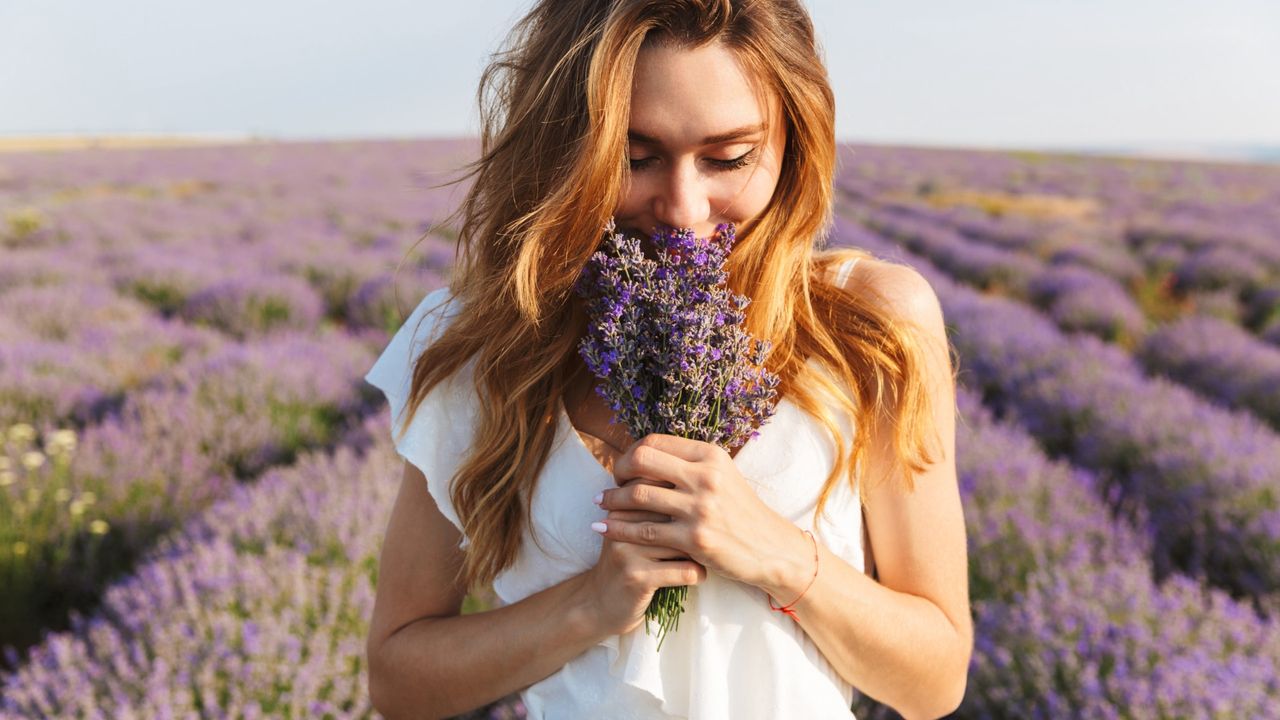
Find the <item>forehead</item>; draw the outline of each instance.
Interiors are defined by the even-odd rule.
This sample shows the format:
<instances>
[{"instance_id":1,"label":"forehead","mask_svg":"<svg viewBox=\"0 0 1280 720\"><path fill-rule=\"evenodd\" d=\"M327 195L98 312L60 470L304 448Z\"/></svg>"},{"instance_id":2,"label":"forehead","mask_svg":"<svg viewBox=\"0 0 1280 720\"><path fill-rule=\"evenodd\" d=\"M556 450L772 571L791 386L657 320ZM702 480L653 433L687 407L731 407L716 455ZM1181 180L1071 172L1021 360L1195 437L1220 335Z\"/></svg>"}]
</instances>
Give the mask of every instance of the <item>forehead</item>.
<instances>
[{"instance_id":1,"label":"forehead","mask_svg":"<svg viewBox=\"0 0 1280 720\"><path fill-rule=\"evenodd\" d=\"M776 122L777 104L770 92L753 84L750 70L741 63L733 51L717 42L696 48L684 48L658 44L644 45L637 58L631 96L630 130L650 136L672 145L696 146L708 135L762 122Z\"/></svg>"}]
</instances>

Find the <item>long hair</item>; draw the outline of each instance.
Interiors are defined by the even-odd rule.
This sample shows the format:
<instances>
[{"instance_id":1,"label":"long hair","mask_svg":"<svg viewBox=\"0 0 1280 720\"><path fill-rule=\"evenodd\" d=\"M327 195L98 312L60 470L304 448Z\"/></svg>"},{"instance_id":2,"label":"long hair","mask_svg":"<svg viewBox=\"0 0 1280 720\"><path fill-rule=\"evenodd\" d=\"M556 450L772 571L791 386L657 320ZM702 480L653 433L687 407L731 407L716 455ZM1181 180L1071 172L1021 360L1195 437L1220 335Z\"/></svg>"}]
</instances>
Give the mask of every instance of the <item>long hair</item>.
<instances>
[{"instance_id":1,"label":"long hair","mask_svg":"<svg viewBox=\"0 0 1280 720\"><path fill-rule=\"evenodd\" d=\"M836 442L836 460L814 511L819 515L837 481L855 488L874 424L893 425L896 467L875 471L914 489L913 476L931 462L923 437L932 427L928 398L922 383L920 342L910 326L889 316L862 289L848 293L822 280L834 263L871 254L857 249L821 251L832 224L836 162L833 96L809 16L797 0L541 0L517 24L483 74L477 96L482 124L480 156L461 179L474 178L458 211L457 258L448 286L460 309L443 334L420 355L414 366L409 411L399 433L433 387L472 360L479 411L472 450L450 482L450 498L471 543L459 573L468 590L486 585L515 561L529 517L533 491L556 437L561 398L572 380L573 356L587 323L584 307L571 291L580 271L597 248L628 179L626 147L633 73L638 53L647 41L692 48L719 41L749 70L757 90L781 99L787 141L778 182L768 206L740 230L727 262L730 290L752 297L745 322L748 333L773 342L768 365L782 380L777 392L822 422ZM844 439L828 405L815 390L853 419L854 438ZM844 388L804 364L814 356Z\"/></svg>"}]
</instances>

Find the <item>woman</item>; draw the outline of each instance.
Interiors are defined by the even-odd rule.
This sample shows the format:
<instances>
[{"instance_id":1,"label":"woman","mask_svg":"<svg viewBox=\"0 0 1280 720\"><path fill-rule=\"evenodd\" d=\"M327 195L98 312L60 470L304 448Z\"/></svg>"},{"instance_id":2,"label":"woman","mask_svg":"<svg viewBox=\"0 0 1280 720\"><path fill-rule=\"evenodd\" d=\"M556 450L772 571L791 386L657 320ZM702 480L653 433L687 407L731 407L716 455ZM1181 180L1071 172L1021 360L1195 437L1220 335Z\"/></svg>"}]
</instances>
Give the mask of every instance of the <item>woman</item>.
<instances>
[{"instance_id":1,"label":"woman","mask_svg":"<svg viewBox=\"0 0 1280 720\"><path fill-rule=\"evenodd\" d=\"M377 708L388 717L443 717L472 710L519 690L533 718L849 718L854 687L911 718L943 716L961 703L972 644L965 535L954 464L954 384L941 310L929 285L917 272L855 251L814 252L832 216L835 155L833 100L808 16L798 2L785 0L545 0L528 12L482 80L483 146L461 214L460 256L451 285L424 298L366 378L387 392L405 472L383 547L368 650L370 693ZM769 367L782 378L777 412L757 437L736 451L660 433L636 439L614 424L576 352L587 318L571 287L611 220L642 237L662 226L692 228L700 237L731 221L739 231L726 267L732 291L751 296L746 329L774 343ZM658 651L642 620L657 587L691 585L682 624ZM490 582L503 605L490 611L459 615L465 594ZM864 558L874 547L875 573Z\"/></svg>"}]
</instances>

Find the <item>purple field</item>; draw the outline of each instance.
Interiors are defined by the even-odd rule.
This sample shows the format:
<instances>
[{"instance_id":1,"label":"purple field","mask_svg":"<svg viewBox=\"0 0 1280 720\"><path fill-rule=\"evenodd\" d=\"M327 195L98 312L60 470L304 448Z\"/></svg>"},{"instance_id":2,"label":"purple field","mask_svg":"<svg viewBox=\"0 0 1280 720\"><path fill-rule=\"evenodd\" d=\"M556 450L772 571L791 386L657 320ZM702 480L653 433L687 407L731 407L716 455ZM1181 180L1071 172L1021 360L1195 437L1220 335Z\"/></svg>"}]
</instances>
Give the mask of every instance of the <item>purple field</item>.
<instances>
[{"instance_id":1,"label":"purple field","mask_svg":"<svg viewBox=\"0 0 1280 720\"><path fill-rule=\"evenodd\" d=\"M385 400L361 378L420 297L445 283L453 258L453 230L435 225L461 198L461 189L433 189L476 150L469 141L270 144L0 154L0 647L0 717L374 717L365 686L363 644L374 593L378 548L400 476ZM976 643L966 697L955 717L1280 718L1280 167L881 147L843 146L836 223L826 246L857 246L924 273L941 299L960 373L957 462L966 515ZM520 702L510 696L468 718L523 718ZM857 717L895 717L888 709L859 696ZM484 611L492 596L469 596L463 612Z\"/></svg>"}]
</instances>

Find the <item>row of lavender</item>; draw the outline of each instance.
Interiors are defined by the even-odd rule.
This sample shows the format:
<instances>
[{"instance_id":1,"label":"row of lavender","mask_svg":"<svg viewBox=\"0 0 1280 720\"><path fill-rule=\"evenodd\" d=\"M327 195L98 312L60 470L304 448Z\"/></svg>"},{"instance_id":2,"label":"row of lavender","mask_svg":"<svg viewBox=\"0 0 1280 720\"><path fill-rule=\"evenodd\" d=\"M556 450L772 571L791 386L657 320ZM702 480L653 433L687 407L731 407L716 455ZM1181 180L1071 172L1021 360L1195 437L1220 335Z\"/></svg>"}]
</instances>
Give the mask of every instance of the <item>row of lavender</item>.
<instances>
[{"instance_id":1,"label":"row of lavender","mask_svg":"<svg viewBox=\"0 0 1280 720\"><path fill-rule=\"evenodd\" d=\"M359 381L406 304L437 283L447 261L440 242L428 242L425 261L392 276L412 237L393 228L421 225L440 200L419 192L379 192L378 185L409 185L415 169L409 161L388 165L391 148L353 153L342 174L317 172L334 161L333 152L284 147L264 152L255 160L279 164L260 173L246 172L247 156L209 150L4 157L17 169L0 200L5 261L0 268L0 584L0 644L31 644L46 627L64 623L66 609L94 604L104 580L126 569L154 539L245 480L307 448L331 444L343 426L379 398ZM400 172L401 182L367 182L357 170L368 161L381 174ZM384 235L363 237L348 225L359 214L363 228L386 228ZM309 186L303 175L333 180L329 193Z\"/></svg>"},{"instance_id":2,"label":"row of lavender","mask_svg":"<svg viewBox=\"0 0 1280 720\"><path fill-rule=\"evenodd\" d=\"M270 465L287 461L301 449L330 443L350 415L369 403L370 395L350 379L372 362L372 351L332 331L318 337L278 336L247 346L228 344L216 353L179 366L123 399L119 408L81 431L17 424L9 427L1 456L6 460L0 479L0 573L6 588L0 608L0 636L7 642L24 643L66 606L92 601L102 580L121 570L156 537L224 493L233 482L254 477Z\"/></svg>"},{"instance_id":3,"label":"row of lavender","mask_svg":"<svg viewBox=\"0 0 1280 720\"><path fill-rule=\"evenodd\" d=\"M978 242L951 228L943 226L929 214L900 207L861 207L855 211L869 227L902 243L906 248L931 260L952 277L983 289L996 289L1040 308L1064 330L1088 332L1132 350L1150 374L1167 376L1228 406L1248 409L1280 430L1280 344L1268 344L1235 324L1208 314L1193 313L1148 330L1153 321L1120 281L1096 269L1076 264L1069 254L1055 255L1048 263L1030 255ZM1274 290L1258 284L1255 297L1268 307L1280 305L1280 272ZM1280 342L1280 322L1273 338Z\"/></svg>"},{"instance_id":4,"label":"row of lavender","mask_svg":"<svg viewBox=\"0 0 1280 720\"><path fill-rule=\"evenodd\" d=\"M1080 276L1100 292L1128 291L1135 296L1126 305L1145 300L1142 308L1161 320L1189 310L1224 318L1252 329L1265 338L1274 336L1280 323L1280 229L1250 253L1210 236L1156 236L1156 230L1139 226L1099 227L1097 221L1078 218L1049 222L1016 214L988 215L962 205L941 208L930 205L927 198L874 201L888 227L893 228L900 221L907 224L902 230L909 238L922 222L933 235L918 240L922 250L940 250L944 260L955 264L969 279L982 284L997 283L1018 294L1037 294L1038 277L1053 268L1064 267L1086 271ZM1171 304L1169 308L1150 307L1152 291Z\"/></svg>"},{"instance_id":5,"label":"row of lavender","mask_svg":"<svg viewBox=\"0 0 1280 720\"><path fill-rule=\"evenodd\" d=\"M928 195L920 199L880 201L881 206L907 214L922 215L938 225L984 245L1058 263L1070 263L1085 266L1116 280L1128 283L1147 275L1166 277L1174 292L1215 303L1215 309L1257 328L1274 320L1260 292L1272 284L1280 272L1280 245L1275 245L1274 236L1256 235L1243 245L1232 243L1233 238L1205 227L1196 232L1158 224L1112 222L1104 225L1089 214L1082 217L1054 218L1050 221L1007 211L994 215L965 205L935 206Z\"/></svg>"},{"instance_id":6,"label":"row of lavender","mask_svg":"<svg viewBox=\"0 0 1280 720\"><path fill-rule=\"evenodd\" d=\"M0 718L39 717L91 718L146 717L161 711L170 716L269 718L326 717L375 717L367 692L364 644L372 608L380 542L398 485L400 461L390 441L390 416L384 408L346 436L334 451L305 452L292 467L271 469L255 484L240 486L160 543L132 575L107 589L100 609L90 616L74 616L72 629L48 636L0 687ZM477 717L516 717L519 707L498 707Z\"/></svg>"},{"instance_id":7,"label":"row of lavender","mask_svg":"<svg viewBox=\"0 0 1280 720\"><path fill-rule=\"evenodd\" d=\"M310 333L330 324L349 329L393 330L406 304L437 285L452 260L449 245L434 237L421 247L420 261L395 269L428 221L448 207L449 193L426 191L419 167L444 163L457 151L452 144L424 144L415 155L394 143L360 148L293 147L89 152L57 156L15 155L2 157L0 172L26 184L6 184L0 200L0 242L5 258L0 270L0 380L0 422L92 421L110 404L173 364L173 360L227 336L242 340L282 329Z\"/></svg>"},{"instance_id":8,"label":"row of lavender","mask_svg":"<svg viewBox=\"0 0 1280 720\"><path fill-rule=\"evenodd\" d=\"M962 371L992 409L1017 420L1051 452L1099 473L1113 508L1133 515L1135 525L1155 539L1151 557L1161 578L1176 569L1267 604L1280 596L1280 437L1249 414L1224 410L1161 378L1147 378L1129 355L1090 336L1065 336L1050 321L1016 301L982 295L951 280L932 265L853 222L838 219L836 241L868 248L889 258L899 258L924 274L941 298L947 320L955 329L954 342L963 359Z\"/></svg>"},{"instance_id":9,"label":"row of lavender","mask_svg":"<svg viewBox=\"0 0 1280 720\"><path fill-rule=\"evenodd\" d=\"M363 641L372 607L378 549L395 491L399 459L390 443L389 417L384 410L362 428L372 441L354 437L333 453L307 454L292 468L271 470L257 485L240 487L157 548L139 570L107 591L102 609L37 646L20 670L4 680L0 717L129 717L161 707L175 715L255 717L372 717L364 676ZM971 390L959 393L958 462L967 523L977 641L962 716L1259 717L1274 714L1280 703L1280 624L1257 617L1247 606L1177 575L1157 586L1147 556L1150 542L1106 512L1092 474L1046 458L1032 439L1014 425L994 420ZM523 717L519 701L509 698L476 717ZM859 697L859 716L888 716L887 711Z\"/></svg>"},{"instance_id":10,"label":"row of lavender","mask_svg":"<svg viewBox=\"0 0 1280 720\"><path fill-rule=\"evenodd\" d=\"M968 529L975 639L969 689L959 714L969 717L1264 717L1280 711L1280 620L1259 617L1249 605L1177 573L1158 583L1147 558L1151 543L1124 521L1113 519L1098 494L1102 491L1095 474L1047 459L1030 436L1013 424L995 421L974 392L962 389L956 397L965 426L958 434L957 460Z\"/></svg>"},{"instance_id":11,"label":"row of lavender","mask_svg":"<svg viewBox=\"0 0 1280 720\"><path fill-rule=\"evenodd\" d=\"M1104 258L1095 268L1122 279L1138 259L1150 269L1173 269L1176 281L1187 289L1245 288L1262 270L1274 276L1280 267L1280 168L1275 165L1168 161L1018 152L982 152L853 145L844 148L840 186L855 197L880 203L906 202L924 205L964 234L1008 248L1024 248L1043 258L1059 253L1078 253L1075 259ZM1236 273L1201 272L1195 265L1216 266L1218 257Z\"/></svg>"},{"instance_id":12,"label":"row of lavender","mask_svg":"<svg viewBox=\"0 0 1280 720\"><path fill-rule=\"evenodd\" d=\"M990 153L851 145L845 152L853 157L839 177L838 188L853 199L915 215L976 242L1052 263L1084 267L1128 286L1152 319L1163 321L1191 310L1222 316L1274 340L1280 330L1280 169L1274 166L1178 162L1020 153Z\"/></svg>"}]
</instances>

